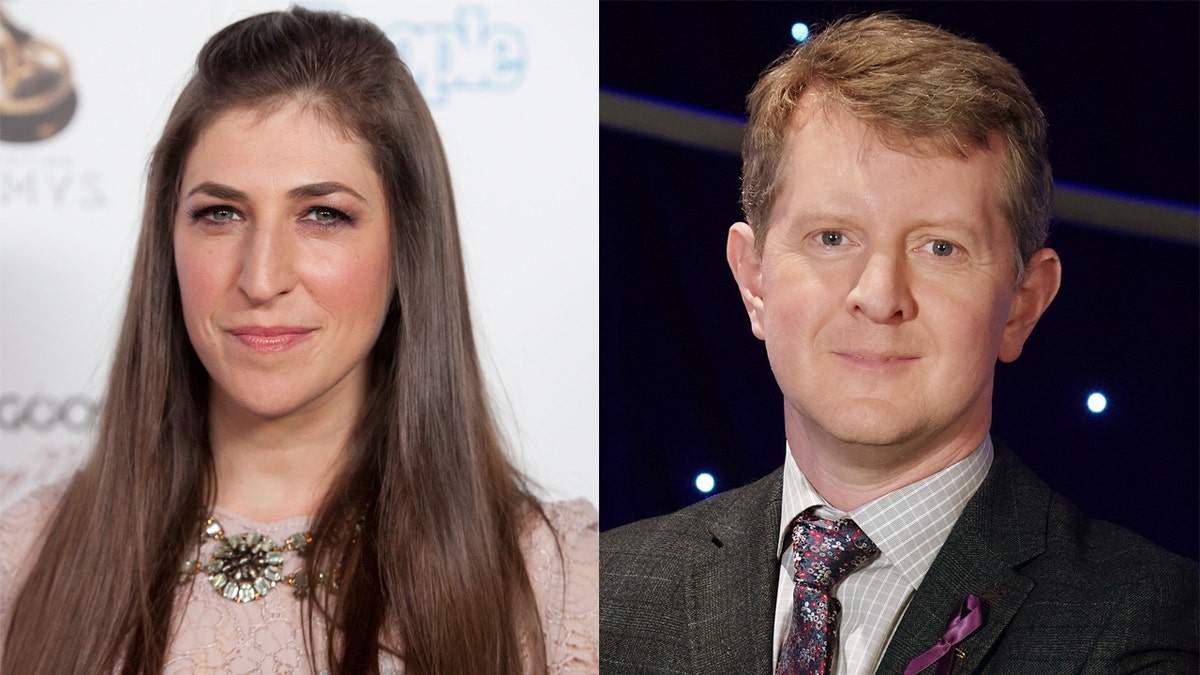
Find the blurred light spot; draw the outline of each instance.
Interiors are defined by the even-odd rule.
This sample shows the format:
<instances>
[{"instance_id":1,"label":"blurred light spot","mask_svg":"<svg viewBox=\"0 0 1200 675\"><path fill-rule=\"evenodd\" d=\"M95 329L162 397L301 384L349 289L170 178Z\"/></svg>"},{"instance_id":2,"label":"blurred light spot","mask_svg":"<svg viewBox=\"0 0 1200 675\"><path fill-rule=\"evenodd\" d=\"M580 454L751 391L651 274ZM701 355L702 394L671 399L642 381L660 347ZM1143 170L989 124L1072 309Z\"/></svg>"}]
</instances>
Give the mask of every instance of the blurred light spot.
<instances>
[{"instance_id":1,"label":"blurred light spot","mask_svg":"<svg viewBox=\"0 0 1200 675\"><path fill-rule=\"evenodd\" d=\"M1097 391L1088 396L1086 404L1089 410L1093 413L1099 413L1105 410L1107 405L1107 400L1105 396Z\"/></svg>"},{"instance_id":2,"label":"blurred light spot","mask_svg":"<svg viewBox=\"0 0 1200 675\"><path fill-rule=\"evenodd\" d=\"M700 492L707 493L711 492L715 486L715 478L710 474L706 472L697 475L695 481L695 486Z\"/></svg>"},{"instance_id":3,"label":"blurred light spot","mask_svg":"<svg viewBox=\"0 0 1200 675\"><path fill-rule=\"evenodd\" d=\"M798 22L793 24L791 30L791 34L794 40L801 43L805 42L808 38L810 33L809 28L804 22Z\"/></svg>"}]
</instances>

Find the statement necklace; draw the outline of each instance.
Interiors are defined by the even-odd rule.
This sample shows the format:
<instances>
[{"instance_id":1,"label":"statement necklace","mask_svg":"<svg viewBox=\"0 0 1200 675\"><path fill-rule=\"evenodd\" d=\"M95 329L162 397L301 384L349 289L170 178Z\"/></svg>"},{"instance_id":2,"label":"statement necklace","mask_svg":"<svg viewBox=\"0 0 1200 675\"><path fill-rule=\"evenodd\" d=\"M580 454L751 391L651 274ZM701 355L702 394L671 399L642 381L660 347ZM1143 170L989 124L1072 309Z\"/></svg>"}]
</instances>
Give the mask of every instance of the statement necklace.
<instances>
[{"instance_id":1,"label":"statement necklace","mask_svg":"<svg viewBox=\"0 0 1200 675\"><path fill-rule=\"evenodd\" d=\"M208 564L202 564L198 558L187 559L181 566L179 582L186 585L195 574L206 572L210 583L217 593L229 600L240 603L250 602L261 598L281 582L293 587L297 596L302 596L308 589L308 575L303 571L283 575L284 554L295 552L300 558L314 539L306 532L298 532L287 537L281 546L272 539L259 533L226 534L221 524L214 517L209 517L203 522L201 540L212 538L219 542ZM338 586L338 569L330 573L319 572L317 582L334 589Z\"/></svg>"}]
</instances>

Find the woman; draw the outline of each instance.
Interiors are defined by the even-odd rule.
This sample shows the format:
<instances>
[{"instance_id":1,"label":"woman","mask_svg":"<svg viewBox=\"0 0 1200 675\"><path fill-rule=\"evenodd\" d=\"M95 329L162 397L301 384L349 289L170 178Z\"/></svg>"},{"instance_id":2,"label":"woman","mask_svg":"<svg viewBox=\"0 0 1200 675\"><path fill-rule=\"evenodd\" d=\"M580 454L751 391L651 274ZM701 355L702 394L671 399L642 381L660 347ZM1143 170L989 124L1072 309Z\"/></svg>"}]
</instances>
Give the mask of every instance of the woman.
<instances>
[{"instance_id":1,"label":"woman","mask_svg":"<svg viewBox=\"0 0 1200 675\"><path fill-rule=\"evenodd\" d=\"M296 8L241 20L218 33L204 47L151 158L143 222L128 303L93 456L65 489L43 491L6 514L0 529L0 627L4 628L3 673L293 672L499 673L597 669L596 515L586 503L540 505L502 454L473 345L449 173L429 112L390 40L368 22Z\"/></svg>"}]
</instances>

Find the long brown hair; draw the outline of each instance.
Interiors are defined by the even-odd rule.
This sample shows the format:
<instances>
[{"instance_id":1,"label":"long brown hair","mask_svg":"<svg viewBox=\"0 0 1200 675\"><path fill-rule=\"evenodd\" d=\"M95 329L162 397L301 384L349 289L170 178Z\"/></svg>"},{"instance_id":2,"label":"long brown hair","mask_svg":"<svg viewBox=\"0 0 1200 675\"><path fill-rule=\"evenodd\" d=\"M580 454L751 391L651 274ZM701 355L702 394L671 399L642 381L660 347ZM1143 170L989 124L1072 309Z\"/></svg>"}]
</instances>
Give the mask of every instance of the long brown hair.
<instances>
[{"instance_id":1,"label":"long brown hair","mask_svg":"<svg viewBox=\"0 0 1200 675\"><path fill-rule=\"evenodd\" d=\"M216 491L207 427L208 377L185 333L171 234L183 165L199 133L226 109L249 106L267 112L293 100L365 143L387 193L396 293L374 350L367 402L349 448L349 459L314 518L314 546L305 558L309 576L336 567L342 570L341 587L332 598L315 591L306 607L310 637L314 611L326 618L328 654L308 656L336 673L377 673L380 649L399 652L409 673L522 671L522 643L539 671L545 669L544 639L518 541L524 519L541 512L521 477L505 459L477 363L448 168L432 118L408 70L385 35L371 23L335 14L295 8L245 19L221 30L201 49L194 74L176 102L149 164L145 207L128 300L92 456L66 491L12 612L2 666L4 673L161 673L168 644L179 566L196 540L200 519ZM342 533L348 512L361 519L361 534L352 541Z\"/></svg>"}]
</instances>

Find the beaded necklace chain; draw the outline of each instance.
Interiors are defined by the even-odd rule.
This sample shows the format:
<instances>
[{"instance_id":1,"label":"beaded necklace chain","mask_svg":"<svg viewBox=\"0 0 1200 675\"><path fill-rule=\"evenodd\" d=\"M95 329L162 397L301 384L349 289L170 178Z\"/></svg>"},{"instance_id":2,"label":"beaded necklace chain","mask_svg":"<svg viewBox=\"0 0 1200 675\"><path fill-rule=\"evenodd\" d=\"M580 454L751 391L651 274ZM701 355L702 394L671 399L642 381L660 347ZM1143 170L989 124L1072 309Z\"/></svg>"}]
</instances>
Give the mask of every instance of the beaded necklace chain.
<instances>
[{"instance_id":1,"label":"beaded necklace chain","mask_svg":"<svg viewBox=\"0 0 1200 675\"><path fill-rule=\"evenodd\" d=\"M220 543L206 566L196 557L184 561L180 568L179 584L187 584L195 574L205 572L215 591L226 599L240 603L250 602L261 598L281 582L293 587L296 596L303 596L309 588L308 576L303 570L285 575L282 570L285 554L295 552L301 559L313 539L308 532L300 532L289 535L280 546L270 537L258 533L226 534L221 524L213 517L208 517L203 523L201 539L212 538ZM317 582L336 591L340 580L339 571L335 568L332 573L318 572Z\"/></svg>"}]
</instances>

